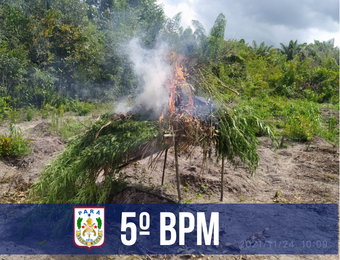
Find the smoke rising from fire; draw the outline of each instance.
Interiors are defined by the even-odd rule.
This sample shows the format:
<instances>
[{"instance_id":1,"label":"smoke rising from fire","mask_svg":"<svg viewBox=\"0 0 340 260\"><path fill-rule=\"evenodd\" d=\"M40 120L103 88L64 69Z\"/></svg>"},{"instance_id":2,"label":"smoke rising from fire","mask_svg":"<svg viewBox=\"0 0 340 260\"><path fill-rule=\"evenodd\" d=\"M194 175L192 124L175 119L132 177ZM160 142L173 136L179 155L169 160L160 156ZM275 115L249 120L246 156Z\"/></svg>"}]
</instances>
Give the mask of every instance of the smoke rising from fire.
<instances>
[{"instance_id":1,"label":"smoke rising from fire","mask_svg":"<svg viewBox=\"0 0 340 260\"><path fill-rule=\"evenodd\" d=\"M138 86L136 90L136 94L135 103L146 110L151 110L155 112L161 112L167 105L169 98L169 88L164 86L171 73L171 68L166 59L167 55L169 52L167 45L163 43L156 44L155 49L146 49L142 47L137 38L133 38L127 45L125 51L134 66L134 72L138 79ZM120 103L116 106L115 112L126 112L127 107Z\"/></svg>"}]
</instances>

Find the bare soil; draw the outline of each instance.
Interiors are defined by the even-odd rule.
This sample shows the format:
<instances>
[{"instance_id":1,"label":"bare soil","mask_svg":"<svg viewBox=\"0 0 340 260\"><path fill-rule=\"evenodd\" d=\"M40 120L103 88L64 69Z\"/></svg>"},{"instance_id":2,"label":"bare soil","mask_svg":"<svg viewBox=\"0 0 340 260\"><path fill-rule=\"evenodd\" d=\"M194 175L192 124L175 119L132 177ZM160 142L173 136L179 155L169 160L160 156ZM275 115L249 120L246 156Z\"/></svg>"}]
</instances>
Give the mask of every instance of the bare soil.
<instances>
[{"instance_id":1,"label":"bare soil","mask_svg":"<svg viewBox=\"0 0 340 260\"><path fill-rule=\"evenodd\" d=\"M251 177L246 167L240 165L236 168L227 162L224 171L224 194L223 203L339 203L339 154L338 148L332 146L322 139L315 137L311 144L288 142L287 147L276 151L271 146L271 141L265 137L259 137L260 144L258 148L260 163L255 175ZM202 151L198 147L190 154L182 154L179 158L179 166L181 185L182 202L201 203L220 203L220 194L221 162L217 162L214 156L208 159L208 170L202 171ZM178 201L177 197L174 152L170 148L168 156L165 173L164 188L160 189L164 159L162 155L150 169L150 159L146 158L123 169L129 176L138 177L136 185L148 189L154 185L154 192L163 193L174 200ZM132 203L139 203L138 199ZM279 196L275 196L279 190Z\"/></svg>"},{"instance_id":2,"label":"bare soil","mask_svg":"<svg viewBox=\"0 0 340 260\"><path fill-rule=\"evenodd\" d=\"M306 144L286 141L284 149L273 150L269 138L260 137L258 150L261 161L254 177L251 177L244 166L240 165L236 168L227 162L224 171L224 194L223 203L339 203L339 148L331 145L322 139L316 136L310 144ZM0 163L0 203L23 203L31 186L38 179L43 167L65 148L65 143L58 137L51 134L48 120L40 119L36 121L19 123L18 125L26 136L35 140L31 144L32 154L19 159L3 159ZM155 160L150 168L150 158L146 158L124 168L123 172L130 176L130 185L113 199L112 203L168 203L172 201L177 201L176 178L174 160L174 152L170 148L166 165L164 184L161 188L162 174L164 155ZM220 183L221 162L217 162L212 151L212 157L208 159L208 169L202 170L202 152L199 147L180 155L179 162L182 202L193 203L220 203ZM68 256L58 255L54 256L40 255L1 255L0 259L129 259L291 259L338 259L338 256L290 256L286 255L272 256L254 256L248 255L226 256L196 256L192 255L186 256L124 256L120 255L106 256ZM0 134L7 133L8 125L0 125Z\"/></svg>"},{"instance_id":3,"label":"bare soil","mask_svg":"<svg viewBox=\"0 0 340 260\"><path fill-rule=\"evenodd\" d=\"M44 165L48 164L54 157L57 154L65 148L65 143L60 138L51 135L51 132L46 132L48 128L49 122L46 120L41 120L37 121L25 122L16 125L20 127L24 135L29 137L34 140L30 145L31 151L30 155L19 158L12 159L10 158L5 158L0 161L0 203L20 203L24 201L28 192L27 188L31 187L34 182L38 179L43 169ZM8 125L0 125L0 134L8 134Z\"/></svg>"}]
</instances>

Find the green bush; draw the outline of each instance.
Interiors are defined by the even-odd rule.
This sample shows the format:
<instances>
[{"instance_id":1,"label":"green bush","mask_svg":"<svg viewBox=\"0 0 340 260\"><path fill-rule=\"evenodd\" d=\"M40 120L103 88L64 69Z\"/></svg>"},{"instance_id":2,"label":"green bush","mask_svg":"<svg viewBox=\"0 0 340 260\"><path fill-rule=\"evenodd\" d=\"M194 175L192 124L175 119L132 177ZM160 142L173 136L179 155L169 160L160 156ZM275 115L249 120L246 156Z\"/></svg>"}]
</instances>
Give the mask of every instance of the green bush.
<instances>
[{"instance_id":1,"label":"green bush","mask_svg":"<svg viewBox=\"0 0 340 260\"><path fill-rule=\"evenodd\" d=\"M76 106L75 107L75 112L77 112L79 116L83 116L88 114L93 110L97 107L96 106L92 104L85 102L77 102Z\"/></svg>"},{"instance_id":2,"label":"green bush","mask_svg":"<svg viewBox=\"0 0 340 260\"><path fill-rule=\"evenodd\" d=\"M29 147L29 143L34 140L28 138L24 138L23 136L20 128L10 124L10 128L9 135L1 135L0 138L0 157L17 157L29 154L30 150Z\"/></svg>"},{"instance_id":3,"label":"green bush","mask_svg":"<svg viewBox=\"0 0 340 260\"><path fill-rule=\"evenodd\" d=\"M83 116L89 114L92 110L96 109L96 105L86 102L82 102L76 97L75 101L69 98L65 98L58 103L59 104L52 105L48 103L44 104L43 108L45 111L46 109L45 114L49 115L53 115L58 114L56 115L62 116L66 111L76 112L79 116Z\"/></svg>"},{"instance_id":4,"label":"green bush","mask_svg":"<svg viewBox=\"0 0 340 260\"><path fill-rule=\"evenodd\" d=\"M26 113L26 117L27 121L31 121L33 117L33 110L30 108L28 108Z\"/></svg>"},{"instance_id":5,"label":"green bush","mask_svg":"<svg viewBox=\"0 0 340 260\"><path fill-rule=\"evenodd\" d=\"M301 101L292 102L287 104L283 112L284 118L285 132L286 136L293 140L300 141L308 141L312 139L315 134L319 134L321 130L322 126L321 121L321 112L317 104L312 102L305 101Z\"/></svg>"},{"instance_id":6,"label":"green bush","mask_svg":"<svg viewBox=\"0 0 340 260\"><path fill-rule=\"evenodd\" d=\"M300 141L308 141L312 139L313 138L314 128L311 122L310 118L306 118L302 115L298 116L295 116L288 119L286 123L285 131L285 135L289 137L293 140Z\"/></svg>"}]
</instances>

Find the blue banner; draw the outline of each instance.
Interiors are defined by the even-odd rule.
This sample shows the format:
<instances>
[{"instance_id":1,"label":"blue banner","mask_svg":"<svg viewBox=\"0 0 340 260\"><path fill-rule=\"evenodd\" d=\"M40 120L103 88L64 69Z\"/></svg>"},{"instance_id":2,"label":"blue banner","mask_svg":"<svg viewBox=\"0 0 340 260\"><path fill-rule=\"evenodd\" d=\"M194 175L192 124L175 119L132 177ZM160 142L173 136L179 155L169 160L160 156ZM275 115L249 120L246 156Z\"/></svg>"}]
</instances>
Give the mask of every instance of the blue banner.
<instances>
[{"instance_id":1,"label":"blue banner","mask_svg":"<svg viewBox=\"0 0 340 260\"><path fill-rule=\"evenodd\" d=\"M115 204L93 205L49 204L0 204L0 212L2 241L0 245L0 254L181 254L334 254L338 254L338 204L332 204Z\"/></svg>"}]
</instances>

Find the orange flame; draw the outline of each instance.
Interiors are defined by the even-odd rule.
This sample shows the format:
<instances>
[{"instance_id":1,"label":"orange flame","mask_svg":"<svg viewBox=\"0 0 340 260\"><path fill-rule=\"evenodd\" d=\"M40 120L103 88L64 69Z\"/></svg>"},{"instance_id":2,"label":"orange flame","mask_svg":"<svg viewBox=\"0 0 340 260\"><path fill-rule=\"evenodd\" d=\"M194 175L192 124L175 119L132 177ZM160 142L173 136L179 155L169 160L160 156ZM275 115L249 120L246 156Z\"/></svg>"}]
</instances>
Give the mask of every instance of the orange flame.
<instances>
[{"instance_id":1,"label":"orange flame","mask_svg":"<svg viewBox=\"0 0 340 260\"><path fill-rule=\"evenodd\" d=\"M164 120L164 115L162 111L161 117L160 115L159 120L160 122Z\"/></svg>"},{"instance_id":2,"label":"orange flame","mask_svg":"<svg viewBox=\"0 0 340 260\"><path fill-rule=\"evenodd\" d=\"M183 81L185 80L183 72L183 68L184 67L180 66L179 62L176 62L176 74L177 74L176 76L177 80L183 80Z\"/></svg>"},{"instance_id":3,"label":"orange flame","mask_svg":"<svg viewBox=\"0 0 340 260\"><path fill-rule=\"evenodd\" d=\"M170 115L171 117L173 114L173 112L175 108L175 92L176 86L174 85L173 84L170 88L170 97L168 109L169 109Z\"/></svg>"},{"instance_id":4,"label":"orange flame","mask_svg":"<svg viewBox=\"0 0 340 260\"><path fill-rule=\"evenodd\" d=\"M193 99L191 95L191 90L189 86L186 82L186 77L190 76L186 72L185 63L187 63L187 58L183 56L179 56L176 61L172 79L170 81L170 97L168 105L168 110L171 118L174 116L180 119L184 117L186 122L188 119L186 115L189 115L189 120L193 120L193 116L190 113L191 110L194 109L194 103ZM182 103L183 108L185 107L184 111L180 114L175 114L175 108L176 110L175 103L177 95L179 99L179 103ZM178 91L182 92L188 99L185 105L182 101L182 97ZM183 100L187 100L184 96ZM175 56L176 54L171 55Z\"/></svg>"}]
</instances>

